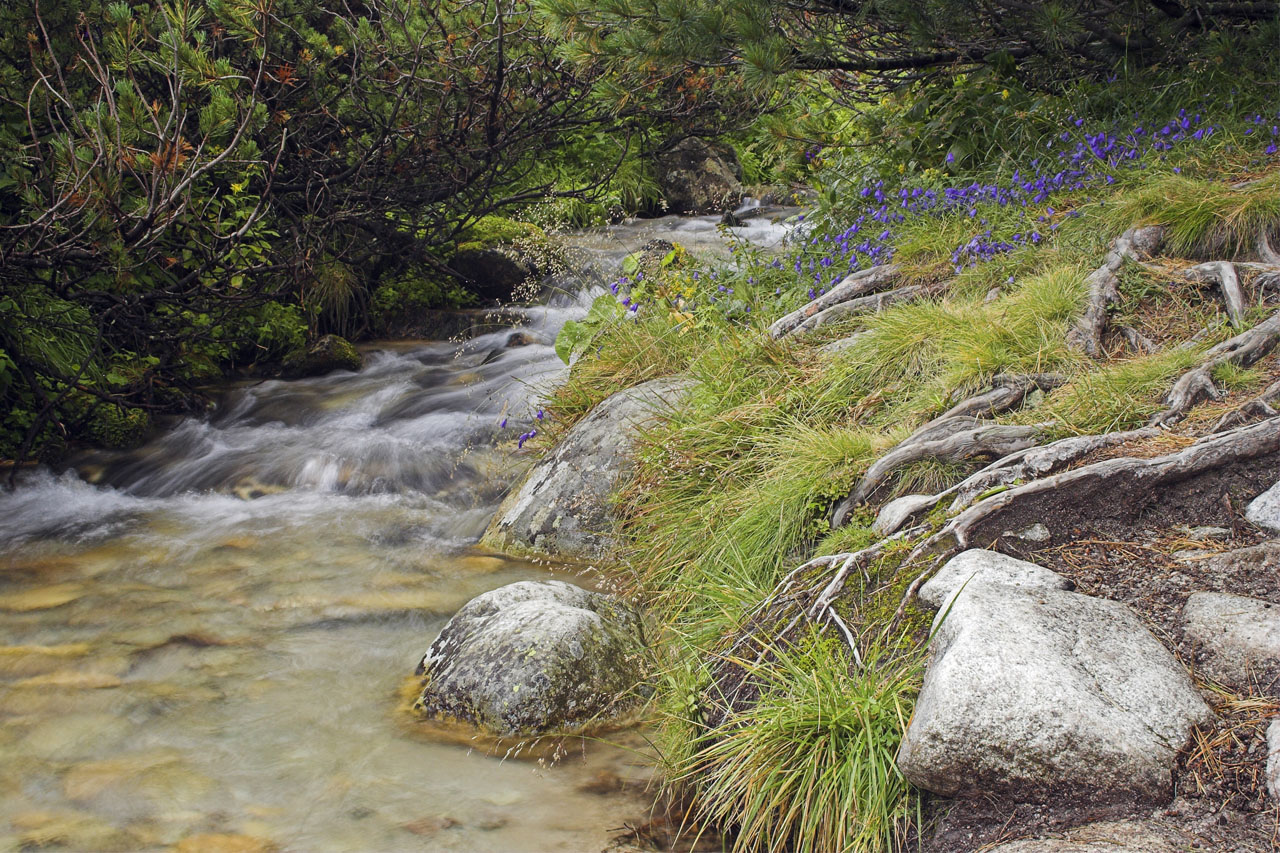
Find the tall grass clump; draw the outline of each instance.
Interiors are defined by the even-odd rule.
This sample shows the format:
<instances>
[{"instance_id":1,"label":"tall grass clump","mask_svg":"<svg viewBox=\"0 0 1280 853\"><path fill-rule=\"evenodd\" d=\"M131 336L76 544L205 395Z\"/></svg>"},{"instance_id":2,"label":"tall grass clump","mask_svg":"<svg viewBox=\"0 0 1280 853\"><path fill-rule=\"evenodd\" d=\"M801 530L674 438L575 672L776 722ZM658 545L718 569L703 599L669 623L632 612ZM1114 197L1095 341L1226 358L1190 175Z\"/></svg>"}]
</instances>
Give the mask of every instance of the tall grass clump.
<instances>
[{"instance_id":1,"label":"tall grass clump","mask_svg":"<svg viewBox=\"0 0 1280 853\"><path fill-rule=\"evenodd\" d=\"M761 696L747 714L735 715L701 735L694 750L675 771L674 782L687 781L698 785L698 813L702 821L735 827L732 848L737 853L761 853L783 849L806 853L876 853L899 849L919 810L916 795L895 766L896 753L918 690L922 667L921 655L893 653L879 643L855 667L841 644L815 634L791 649L775 649L768 663L739 662L760 686Z\"/></svg>"},{"instance_id":2,"label":"tall grass clump","mask_svg":"<svg viewBox=\"0 0 1280 853\"><path fill-rule=\"evenodd\" d=\"M1266 233L1274 243L1280 235L1280 171L1236 187L1225 182L1174 174L1165 175L1119 197L1109 216L1114 228L1123 228L1137 221L1167 225L1167 243L1174 252L1188 257L1223 257L1253 250L1260 234Z\"/></svg>"}]
</instances>

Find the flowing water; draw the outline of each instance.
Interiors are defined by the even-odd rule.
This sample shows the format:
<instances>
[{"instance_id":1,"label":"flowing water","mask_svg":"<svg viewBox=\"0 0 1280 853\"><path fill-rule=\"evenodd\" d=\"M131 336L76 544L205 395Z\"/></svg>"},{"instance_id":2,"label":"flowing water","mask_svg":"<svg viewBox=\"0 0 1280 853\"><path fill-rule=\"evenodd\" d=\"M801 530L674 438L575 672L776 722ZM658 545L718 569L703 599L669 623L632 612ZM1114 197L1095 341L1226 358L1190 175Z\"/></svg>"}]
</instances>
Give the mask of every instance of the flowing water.
<instances>
[{"instance_id":1,"label":"flowing water","mask_svg":"<svg viewBox=\"0 0 1280 853\"><path fill-rule=\"evenodd\" d=\"M405 711L401 693L414 666L447 618L472 596L516 580L560 577L590 585L575 567L539 564L483 552L475 546L503 494L526 464L509 443L529 425L540 390L564 377L550 344L562 322L582 312L595 291L585 287L529 310L524 330L535 343L509 348L507 331L462 344L419 342L370 346L364 370L305 380L246 383L228 389L208 419L186 419L137 452L87 454L68 472L33 471L0 504L0 850L46 848L81 850L226 849L343 850L596 851L619 826L642 821L648 804L643 739L634 731L580 747L556 763L505 758L430 734ZM652 236L711 247L716 240L712 218L673 218L580 235L576 241L604 267ZM776 242L785 229L757 220L740 233L761 244Z\"/></svg>"}]
</instances>

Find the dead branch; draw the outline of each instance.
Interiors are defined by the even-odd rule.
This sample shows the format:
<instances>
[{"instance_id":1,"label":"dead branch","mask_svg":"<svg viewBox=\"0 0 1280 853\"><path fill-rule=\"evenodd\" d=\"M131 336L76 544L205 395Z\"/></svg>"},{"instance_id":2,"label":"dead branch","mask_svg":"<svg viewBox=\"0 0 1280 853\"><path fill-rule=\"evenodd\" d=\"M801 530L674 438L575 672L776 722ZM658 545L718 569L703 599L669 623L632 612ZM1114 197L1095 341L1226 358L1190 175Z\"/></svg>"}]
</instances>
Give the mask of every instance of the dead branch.
<instances>
[{"instance_id":1,"label":"dead branch","mask_svg":"<svg viewBox=\"0 0 1280 853\"><path fill-rule=\"evenodd\" d=\"M1136 260L1153 255L1162 244L1165 230L1163 226L1149 226L1138 228L1131 228L1114 241L1102 265L1088 276L1089 299L1085 311L1068 335L1068 343L1082 350L1095 359L1103 354L1102 341L1108 325L1108 309L1119 301L1119 272L1127 260Z\"/></svg>"},{"instance_id":2,"label":"dead branch","mask_svg":"<svg viewBox=\"0 0 1280 853\"><path fill-rule=\"evenodd\" d=\"M902 287L853 299L834 305L807 318L787 334L795 334L809 331L832 322L861 314L880 312L894 305L919 299L927 296L933 292L935 288L925 285L907 285Z\"/></svg>"},{"instance_id":3,"label":"dead branch","mask_svg":"<svg viewBox=\"0 0 1280 853\"><path fill-rule=\"evenodd\" d=\"M897 281L901 274L897 265L889 264L869 268L852 273L829 291L797 310L775 321L769 328L769 335L776 340L796 330L810 318L838 304L856 299L883 289Z\"/></svg>"}]
</instances>

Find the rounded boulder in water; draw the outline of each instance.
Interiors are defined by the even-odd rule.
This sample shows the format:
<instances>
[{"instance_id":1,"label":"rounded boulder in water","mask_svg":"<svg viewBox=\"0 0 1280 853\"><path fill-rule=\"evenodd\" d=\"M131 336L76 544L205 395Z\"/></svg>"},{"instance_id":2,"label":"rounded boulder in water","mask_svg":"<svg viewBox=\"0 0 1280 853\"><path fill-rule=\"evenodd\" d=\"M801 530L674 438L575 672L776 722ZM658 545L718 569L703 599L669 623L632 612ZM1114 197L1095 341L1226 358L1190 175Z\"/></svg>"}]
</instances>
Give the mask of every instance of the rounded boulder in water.
<instances>
[{"instance_id":1,"label":"rounded boulder in water","mask_svg":"<svg viewBox=\"0 0 1280 853\"><path fill-rule=\"evenodd\" d=\"M417 670L426 680L415 709L428 718L470 723L499 736L543 735L610 723L638 706L644 699L645 650L642 620L635 610L616 598L558 581L524 581L505 586L474 598L455 615L432 644Z\"/></svg>"}]
</instances>

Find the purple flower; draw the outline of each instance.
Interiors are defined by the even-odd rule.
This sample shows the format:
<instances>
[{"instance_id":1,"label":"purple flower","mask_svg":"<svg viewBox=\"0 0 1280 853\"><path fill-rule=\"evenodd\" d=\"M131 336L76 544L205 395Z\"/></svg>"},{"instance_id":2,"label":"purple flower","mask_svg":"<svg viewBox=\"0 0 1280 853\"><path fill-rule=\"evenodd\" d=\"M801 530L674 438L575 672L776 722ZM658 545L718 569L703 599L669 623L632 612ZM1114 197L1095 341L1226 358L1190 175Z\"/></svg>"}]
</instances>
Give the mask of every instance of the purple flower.
<instances>
[{"instance_id":1,"label":"purple flower","mask_svg":"<svg viewBox=\"0 0 1280 853\"><path fill-rule=\"evenodd\" d=\"M499 425L500 429L504 429L507 427L508 419L505 417L501 420Z\"/></svg>"}]
</instances>

